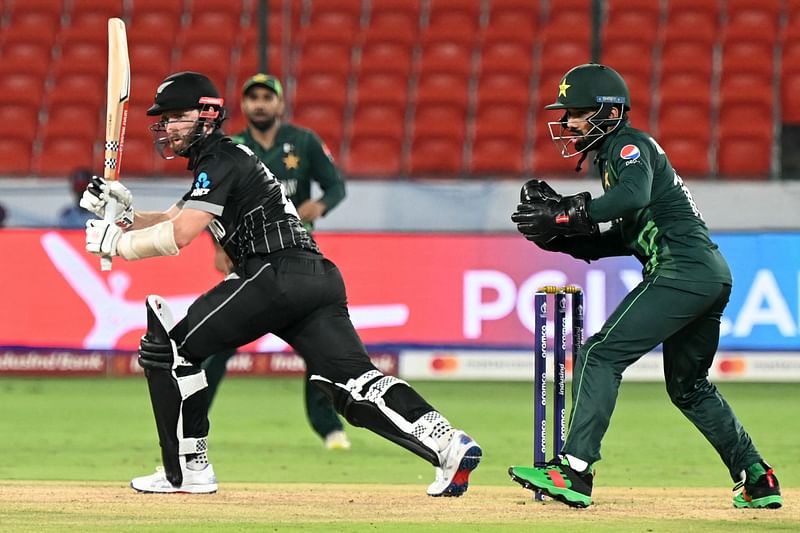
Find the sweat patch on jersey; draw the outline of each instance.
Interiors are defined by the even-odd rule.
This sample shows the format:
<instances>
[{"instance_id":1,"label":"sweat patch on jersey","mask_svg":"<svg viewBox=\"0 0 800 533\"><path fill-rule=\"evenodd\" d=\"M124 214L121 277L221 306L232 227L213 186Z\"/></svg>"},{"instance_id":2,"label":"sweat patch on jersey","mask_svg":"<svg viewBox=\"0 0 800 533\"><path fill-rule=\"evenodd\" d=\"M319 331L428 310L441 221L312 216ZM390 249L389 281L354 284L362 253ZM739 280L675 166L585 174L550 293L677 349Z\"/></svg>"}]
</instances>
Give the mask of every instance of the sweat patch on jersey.
<instances>
[{"instance_id":1,"label":"sweat patch on jersey","mask_svg":"<svg viewBox=\"0 0 800 533\"><path fill-rule=\"evenodd\" d=\"M207 173L204 171L197 176L193 185L193 189L190 196L195 197L204 196L210 192L211 182L209 178Z\"/></svg>"},{"instance_id":2,"label":"sweat patch on jersey","mask_svg":"<svg viewBox=\"0 0 800 533\"><path fill-rule=\"evenodd\" d=\"M639 148L635 145L631 144L627 144L621 148L620 153L620 158L627 160L635 160L639 158L641 154Z\"/></svg>"}]
</instances>

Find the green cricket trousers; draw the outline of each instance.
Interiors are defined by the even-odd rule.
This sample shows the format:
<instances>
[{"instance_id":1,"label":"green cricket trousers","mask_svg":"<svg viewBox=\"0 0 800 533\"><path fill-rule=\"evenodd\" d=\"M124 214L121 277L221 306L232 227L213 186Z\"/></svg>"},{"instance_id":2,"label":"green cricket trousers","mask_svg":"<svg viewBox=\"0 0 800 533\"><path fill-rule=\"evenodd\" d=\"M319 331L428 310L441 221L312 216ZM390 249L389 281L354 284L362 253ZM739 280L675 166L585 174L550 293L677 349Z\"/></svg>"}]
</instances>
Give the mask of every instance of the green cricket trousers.
<instances>
[{"instance_id":1,"label":"green cricket trousers","mask_svg":"<svg viewBox=\"0 0 800 533\"><path fill-rule=\"evenodd\" d=\"M663 357L666 388L672 402L700 431L716 450L729 470L734 481L738 480L741 471L761 459L748 434L716 387L708 381L707 376L718 346L721 316L730 296L731 286L723 283L687 281L657 277L643 281L625 297L600 330L585 342L573 372L571 418L563 452L592 463L601 459L600 446L614 409L623 370L663 342Z\"/></svg>"}]
</instances>

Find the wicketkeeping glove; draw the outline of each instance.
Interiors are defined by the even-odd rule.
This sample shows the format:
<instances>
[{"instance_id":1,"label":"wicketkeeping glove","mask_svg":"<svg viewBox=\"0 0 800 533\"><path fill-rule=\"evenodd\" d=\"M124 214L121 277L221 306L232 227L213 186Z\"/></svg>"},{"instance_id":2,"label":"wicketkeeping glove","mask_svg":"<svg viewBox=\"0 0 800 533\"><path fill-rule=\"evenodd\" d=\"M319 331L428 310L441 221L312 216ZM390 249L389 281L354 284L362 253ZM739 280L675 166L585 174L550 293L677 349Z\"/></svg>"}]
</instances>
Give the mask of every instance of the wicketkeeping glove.
<instances>
[{"instance_id":1,"label":"wicketkeeping glove","mask_svg":"<svg viewBox=\"0 0 800 533\"><path fill-rule=\"evenodd\" d=\"M559 202L562 198L562 196L549 186L545 181L536 179L531 179L522 186L520 193L520 203L537 203L551 201Z\"/></svg>"},{"instance_id":2,"label":"wicketkeeping glove","mask_svg":"<svg viewBox=\"0 0 800 533\"><path fill-rule=\"evenodd\" d=\"M526 239L539 243L547 243L559 236L591 235L598 231L598 226L590 219L586 210L587 203L591 200L591 195L587 191L575 195L562 197L558 200L538 201L531 203L520 203L511 217L512 221L517 225L518 231L524 235Z\"/></svg>"},{"instance_id":3,"label":"wicketkeeping glove","mask_svg":"<svg viewBox=\"0 0 800 533\"><path fill-rule=\"evenodd\" d=\"M107 181L101 176L92 176L89 184L83 194L79 203L81 207L93 213L100 218L104 218L108 199L112 198L118 203L114 219L115 224L122 228L130 227L133 223L134 215L132 204L132 194L120 181Z\"/></svg>"},{"instance_id":4,"label":"wicketkeeping glove","mask_svg":"<svg viewBox=\"0 0 800 533\"><path fill-rule=\"evenodd\" d=\"M89 253L106 257L112 257L117 255L117 244L123 232L118 226L101 219L87 221L86 226L86 249Z\"/></svg>"}]
</instances>

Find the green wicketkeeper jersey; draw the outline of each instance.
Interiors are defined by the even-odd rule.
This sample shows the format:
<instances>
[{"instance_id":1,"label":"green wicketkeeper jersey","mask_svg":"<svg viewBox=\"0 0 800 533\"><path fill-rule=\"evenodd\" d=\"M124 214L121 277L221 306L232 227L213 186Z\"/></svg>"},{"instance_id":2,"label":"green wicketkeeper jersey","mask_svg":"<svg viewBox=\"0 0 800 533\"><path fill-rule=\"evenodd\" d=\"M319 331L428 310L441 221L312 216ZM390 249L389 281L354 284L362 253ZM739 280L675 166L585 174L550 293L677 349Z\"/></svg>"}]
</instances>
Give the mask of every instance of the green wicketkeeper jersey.
<instances>
[{"instance_id":1,"label":"green wicketkeeper jersey","mask_svg":"<svg viewBox=\"0 0 800 533\"><path fill-rule=\"evenodd\" d=\"M644 261L644 277L661 276L665 278L732 283L730 271L716 244L710 240L708 229L688 189L673 168L664 151L651 136L625 123L606 138L595 159L603 183L604 195L590 201L589 214L595 222L613 222L618 225L625 246Z\"/></svg>"},{"instance_id":2,"label":"green wicketkeeper jersey","mask_svg":"<svg viewBox=\"0 0 800 533\"><path fill-rule=\"evenodd\" d=\"M297 207L311 197L311 181L317 181L324 194L320 199L326 205L326 213L340 203L345 196L345 184L336 167L332 156L321 140L313 131L283 122L279 128L273 146L267 149L254 140L248 128L230 137L234 142L248 146L266 165L275 176L282 182L286 194ZM310 224L306 224L307 228L311 229Z\"/></svg>"}]
</instances>

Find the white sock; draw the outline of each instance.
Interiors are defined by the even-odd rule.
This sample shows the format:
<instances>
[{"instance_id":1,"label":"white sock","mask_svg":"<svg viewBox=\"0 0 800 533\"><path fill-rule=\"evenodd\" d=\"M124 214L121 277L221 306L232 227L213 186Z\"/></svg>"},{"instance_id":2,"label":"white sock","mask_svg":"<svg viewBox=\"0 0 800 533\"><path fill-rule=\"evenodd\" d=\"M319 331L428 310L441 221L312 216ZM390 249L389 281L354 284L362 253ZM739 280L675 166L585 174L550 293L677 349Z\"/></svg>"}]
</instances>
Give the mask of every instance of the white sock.
<instances>
[{"instance_id":1,"label":"white sock","mask_svg":"<svg viewBox=\"0 0 800 533\"><path fill-rule=\"evenodd\" d=\"M188 460L186 465L187 469L195 471L199 471L204 469L208 464L207 451L202 452L197 454L189 460Z\"/></svg>"},{"instance_id":2,"label":"white sock","mask_svg":"<svg viewBox=\"0 0 800 533\"><path fill-rule=\"evenodd\" d=\"M568 461L571 468L579 472L585 471L589 466L588 462L568 454L565 454L565 456Z\"/></svg>"}]
</instances>

